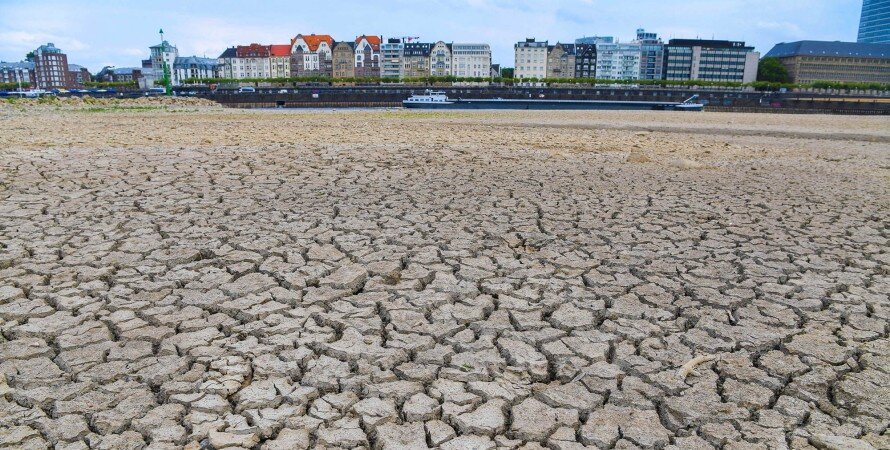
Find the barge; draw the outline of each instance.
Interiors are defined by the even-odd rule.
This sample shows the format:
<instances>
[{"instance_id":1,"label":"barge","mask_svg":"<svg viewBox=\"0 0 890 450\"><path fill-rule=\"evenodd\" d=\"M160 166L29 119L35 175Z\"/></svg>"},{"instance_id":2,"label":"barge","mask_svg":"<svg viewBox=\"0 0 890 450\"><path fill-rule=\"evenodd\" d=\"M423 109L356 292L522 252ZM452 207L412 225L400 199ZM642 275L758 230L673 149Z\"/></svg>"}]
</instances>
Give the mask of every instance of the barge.
<instances>
[{"instance_id":1,"label":"barge","mask_svg":"<svg viewBox=\"0 0 890 450\"><path fill-rule=\"evenodd\" d=\"M702 111L704 105L695 102L699 97L696 95L682 102L625 101L609 100L558 100L536 99L450 99L444 92L434 91L428 91L423 95L413 95L402 102L404 107L415 109L507 109L530 110L658 110L681 111Z\"/></svg>"}]
</instances>

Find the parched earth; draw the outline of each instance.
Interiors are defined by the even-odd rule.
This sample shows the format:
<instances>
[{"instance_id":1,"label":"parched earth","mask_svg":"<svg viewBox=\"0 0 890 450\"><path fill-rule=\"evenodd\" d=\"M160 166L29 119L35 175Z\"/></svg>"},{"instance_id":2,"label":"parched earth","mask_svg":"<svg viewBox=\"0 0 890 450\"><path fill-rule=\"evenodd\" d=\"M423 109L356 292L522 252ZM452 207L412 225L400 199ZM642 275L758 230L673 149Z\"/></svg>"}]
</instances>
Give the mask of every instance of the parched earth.
<instances>
[{"instance_id":1,"label":"parched earth","mask_svg":"<svg viewBox=\"0 0 890 450\"><path fill-rule=\"evenodd\" d=\"M30 106L0 109L0 447L76 449L250 448L515 449L645 448L668 449L890 449L890 255L887 250L890 201L890 131L886 118L611 112L412 113L399 111L236 111L213 108L70 108Z\"/></svg>"}]
</instances>

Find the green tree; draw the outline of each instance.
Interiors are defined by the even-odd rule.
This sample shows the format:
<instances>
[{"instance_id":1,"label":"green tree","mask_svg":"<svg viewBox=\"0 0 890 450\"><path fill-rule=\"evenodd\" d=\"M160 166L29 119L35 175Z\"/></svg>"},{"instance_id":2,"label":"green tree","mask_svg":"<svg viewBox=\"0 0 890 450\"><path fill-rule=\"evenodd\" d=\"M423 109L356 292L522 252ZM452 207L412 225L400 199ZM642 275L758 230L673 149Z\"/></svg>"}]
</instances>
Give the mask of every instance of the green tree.
<instances>
[{"instance_id":1,"label":"green tree","mask_svg":"<svg viewBox=\"0 0 890 450\"><path fill-rule=\"evenodd\" d=\"M514 68L504 67L505 68L501 68L500 75L503 78L513 78L514 76Z\"/></svg>"},{"instance_id":2,"label":"green tree","mask_svg":"<svg viewBox=\"0 0 890 450\"><path fill-rule=\"evenodd\" d=\"M778 58L770 57L766 57L761 60L758 68L757 81L761 81L782 83L786 83L790 82L790 77L787 69Z\"/></svg>"}]
</instances>

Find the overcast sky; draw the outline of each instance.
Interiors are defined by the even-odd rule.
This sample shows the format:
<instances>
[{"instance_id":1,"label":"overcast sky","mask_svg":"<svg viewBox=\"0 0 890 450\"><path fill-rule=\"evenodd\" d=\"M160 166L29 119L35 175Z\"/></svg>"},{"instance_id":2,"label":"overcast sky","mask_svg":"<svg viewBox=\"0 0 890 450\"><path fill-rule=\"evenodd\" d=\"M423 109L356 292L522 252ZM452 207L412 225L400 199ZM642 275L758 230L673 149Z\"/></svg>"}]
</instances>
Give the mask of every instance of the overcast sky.
<instances>
[{"instance_id":1,"label":"overcast sky","mask_svg":"<svg viewBox=\"0 0 890 450\"><path fill-rule=\"evenodd\" d=\"M695 37L745 41L764 54L776 43L807 39L855 41L862 0L443 0L332 1L270 0L243 2L228 0L124 0L52 1L30 0L0 0L0 61L17 61L41 44L51 41L68 54L69 62L83 65L95 73L105 65L136 66L148 55L148 47L159 42L158 29L163 27L167 39L178 47L180 54L216 57L228 46L256 42L264 44L285 43L297 33L332 34L336 40L345 40L361 34L375 34L387 37L418 36L422 41L485 42L492 45L494 63L513 66L512 44L527 37L565 42L587 35L613 35L624 41L632 40L639 26L658 33L663 39Z\"/></svg>"}]
</instances>

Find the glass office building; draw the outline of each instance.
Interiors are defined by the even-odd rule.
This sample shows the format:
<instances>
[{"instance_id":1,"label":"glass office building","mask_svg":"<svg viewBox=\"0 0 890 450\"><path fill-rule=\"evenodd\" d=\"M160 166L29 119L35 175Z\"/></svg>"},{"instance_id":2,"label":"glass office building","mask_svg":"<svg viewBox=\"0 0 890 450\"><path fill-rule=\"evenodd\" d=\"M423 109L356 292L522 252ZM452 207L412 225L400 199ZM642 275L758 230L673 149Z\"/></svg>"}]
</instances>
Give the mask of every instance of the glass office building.
<instances>
[{"instance_id":1,"label":"glass office building","mask_svg":"<svg viewBox=\"0 0 890 450\"><path fill-rule=\"evenodd\" d=\"M864 0L863 4L858 37L857 41L861 43L890 43L890 0Z\"/></svg>"}]
</instances>

